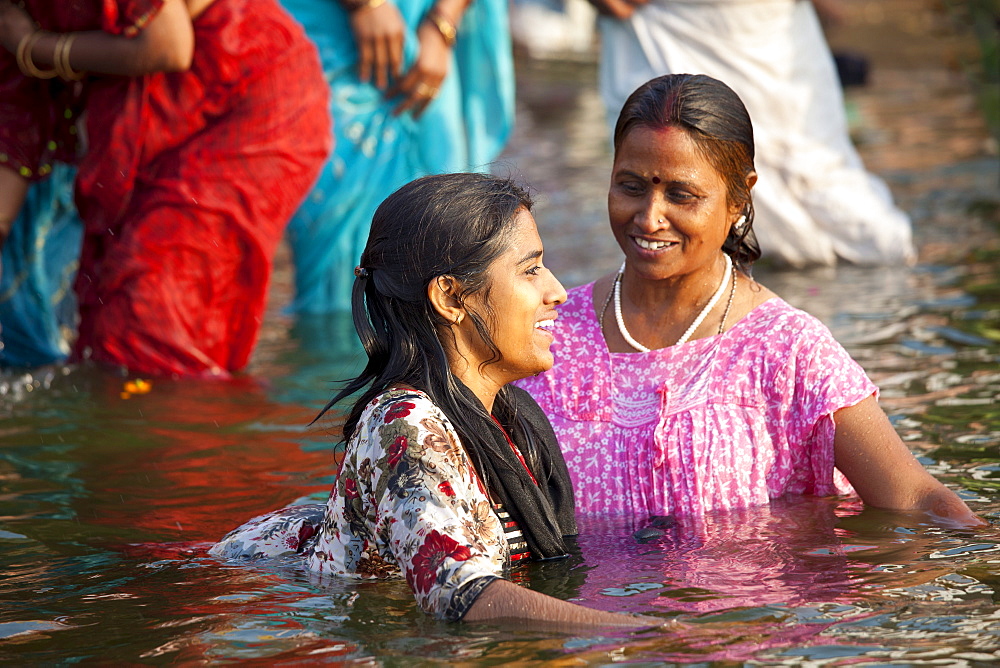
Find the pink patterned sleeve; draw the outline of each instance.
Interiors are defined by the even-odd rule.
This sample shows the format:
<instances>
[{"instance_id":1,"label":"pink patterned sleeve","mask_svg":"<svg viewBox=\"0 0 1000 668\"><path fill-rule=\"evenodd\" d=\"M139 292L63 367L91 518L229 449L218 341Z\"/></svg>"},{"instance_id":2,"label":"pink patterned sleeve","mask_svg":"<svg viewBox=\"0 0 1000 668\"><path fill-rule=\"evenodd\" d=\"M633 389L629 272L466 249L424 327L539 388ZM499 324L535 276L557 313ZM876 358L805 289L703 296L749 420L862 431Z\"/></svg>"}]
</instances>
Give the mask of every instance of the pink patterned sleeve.
<instances>
[{"instance_id":1,"label":"pink patterned sleeve","mask_svg":"<svg viewBox=\"0 0 1000 668\"><path fill-rule=\"evenodd\" d=\"M834 468L834 447L835 425L833 415L838 410L858 403L879 391L863 369L835 339L825 325L812 316L800 312L797 317L783 324L784 328L796 330L791 348L783 366L777 372L773 389L779 394L771 406L784 430L784 437L793 466L795 480L791 488L796 492L826 495L852 491L845 479Z\"/></svg>"}]
</instances>

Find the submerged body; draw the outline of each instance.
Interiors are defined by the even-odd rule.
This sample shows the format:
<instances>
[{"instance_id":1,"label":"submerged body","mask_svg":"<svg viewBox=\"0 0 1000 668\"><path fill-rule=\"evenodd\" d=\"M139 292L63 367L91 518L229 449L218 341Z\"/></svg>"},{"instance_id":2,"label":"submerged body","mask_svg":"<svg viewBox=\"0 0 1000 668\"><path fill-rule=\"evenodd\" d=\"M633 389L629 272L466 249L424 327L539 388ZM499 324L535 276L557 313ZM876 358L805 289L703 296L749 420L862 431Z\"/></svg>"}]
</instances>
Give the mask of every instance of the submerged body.
<instances>
[{"instance_id":1,"label":"submerged body","mask_svg":"<svg viewBox=\"0 0 1000 668\"><path fill-rule=\"evenodd\" d=\"M253 520L229 534L209 551L222 558L258 558L300 553L305 567L319 574L363 578L406 577L423 609L437 618L453 621L461 619L484 587L505 573L511 565L529 556L527 546L516 524L501 506L491 501L452 424L423 392L399 388L385 392L371 401L364 411L359 428L347 446L335 487L326 506L293 506Z\"/></svg>"},{"instance_id":2,"label":"submerged body","mask_svg":"<svg viewBox=\"0 0 1000 668\"><path fill-rule=\"evenodd\" d=\"M873 395L877 388L819 321L775 297L761 304L723 334L647 352L611 352L603 337L593 301L593 283L572 289L555 327L554 368L540 375L518 381L538 402L550 419L564 453L577 496L578 513L594 516L697 516L715 511L747 508L790 493L828 495L853 491L835 467L833 413Z\"/></svg>"}]
</instances>

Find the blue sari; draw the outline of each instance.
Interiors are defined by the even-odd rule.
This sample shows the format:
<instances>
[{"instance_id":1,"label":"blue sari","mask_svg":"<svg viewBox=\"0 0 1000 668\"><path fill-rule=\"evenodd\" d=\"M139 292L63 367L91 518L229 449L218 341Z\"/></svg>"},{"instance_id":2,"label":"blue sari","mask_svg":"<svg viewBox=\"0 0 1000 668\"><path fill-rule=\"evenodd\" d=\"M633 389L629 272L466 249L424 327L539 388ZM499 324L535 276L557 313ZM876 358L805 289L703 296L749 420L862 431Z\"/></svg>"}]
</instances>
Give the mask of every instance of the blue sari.
<instances>
[{"instance_id":1,"label":"blue sari","mask_svg":"<svg viewBox=\"0 0 1000 668\"><path fill-rule=\"evenodd\" d=\"M76 168L55 162L51 175L45 180L32 183L18 217L2 250L2 272L0 276L0 367L30 367L62 361L69 353L69 342L76 330L76 302L73 286L78 264L83 229L73 201L73 186Z\"/></svg>"},{"instance_id":2,"label":"blue sari","mask_svg":"<svg viewBox=\"0 0 1000 668\"><path fill-rule=\"evenodd\" d=\"M391 114L399 99L386 100L382 91L357 79L357 52L346 13L335 0L281 0L316 44L330 88L335 140L334 151L314 187L289 224L287 235L294 259L296 294L291 310L301 313L321 313L349 310L353 273L367 239L371 218L380 201L410 180L429 174L462 171L487 171L509 137L514 118L514 75L506 0L474 0L462 19L449 71L437 97L416 121L409 112L396 117ZM397 6L407 26L403 68L412 63L419 47L416 32L434 0L397 0Z\"/></svg>"}]
</instances>

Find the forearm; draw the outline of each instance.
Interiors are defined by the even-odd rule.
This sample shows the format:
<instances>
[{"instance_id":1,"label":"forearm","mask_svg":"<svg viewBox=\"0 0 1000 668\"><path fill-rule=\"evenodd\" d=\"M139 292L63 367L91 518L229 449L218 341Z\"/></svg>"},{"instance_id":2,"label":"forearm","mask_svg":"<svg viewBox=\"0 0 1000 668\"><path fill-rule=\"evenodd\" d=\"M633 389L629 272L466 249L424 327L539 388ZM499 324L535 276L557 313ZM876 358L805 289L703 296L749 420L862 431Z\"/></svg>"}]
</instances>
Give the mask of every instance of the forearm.
<instances>
[{"instance_id":1,"label":"forearm","mask_svg":"<svg viewBox=\"0 0 1000 668\"><path fill-rule=\"evenodd\" d=\"M869 397L854 406L841 409L835 414L836 432L834 445L836 465L847 477L864 502L869 505L890 510L920 510L947 521L969 526L983 525L983 521L976 516L957 495L928 473L902 442L873 397Z\"/></svg>"},{"instance_id":2,"label":"forearm","mask_svg":"<svg viewBox=\"0 0 1000 668\"><path fill-rule=\"evenodd\" d=\"M0 165L0 205L0 247L1 249L8 236L14 221L17 217L22 206L30 183L8 167Z\"/></svg>"},{"instance_id":3,"label":"forearm","mask_svg":"<svg viewBox=\"0 0 1000 668\"><path fill-rule=\"evenodd\" d=\"M462 621L471 622L500 621L517 621L530 622L534 625L541 623L559 627L593 627L648 628L661 625L662 621L654 618L612 613L595 610L557 599L519 586L507 580L498 579L485 588L464 616Z\"/></svg>"},{"instance_id":4,"label":"forearm","mask_svg":"<svg viewBox=\"0 0 1000 668\"><path fill-rule=\"evenodd\" d=\"M163 71L183 71L190 67L194 45L193 28L187 6L180 0L167 0L160 10L136 36L131 38L98 31L83 31L64 33L41 31L20 35L4 45L14 54L22 44L27 47L24 54L38 69L51 69L55 67L59 50L65 50L65 60L74 72L89 72L114 75L134 76Z\"/></svg>"}]
</instances>

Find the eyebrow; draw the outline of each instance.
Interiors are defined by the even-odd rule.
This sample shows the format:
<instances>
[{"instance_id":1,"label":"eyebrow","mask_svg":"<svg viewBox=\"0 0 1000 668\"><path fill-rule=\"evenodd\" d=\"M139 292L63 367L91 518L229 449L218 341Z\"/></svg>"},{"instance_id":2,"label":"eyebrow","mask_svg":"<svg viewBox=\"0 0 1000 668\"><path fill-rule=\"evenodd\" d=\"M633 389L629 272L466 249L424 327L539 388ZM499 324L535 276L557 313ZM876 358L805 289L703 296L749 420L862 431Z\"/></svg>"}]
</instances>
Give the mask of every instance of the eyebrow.
<instances>
[{"instance_id":1,"label":"eyebrow","mask_svg":"<svg viewBox=\"0 0 1000 668\"><path fill-rule=\"evenodd\" d=\"M527 254L515 263L518 265L537 259L543 255L543 249L537 249L539 250L532 251Z\"/></svg>"},{"instance_id":2,"label":"eyebrow","mask_svg":"<svg viewBox=\"0 0 1000 668\"><path fill-rule=\"evenodd\" d=\"M661 177L656 177L660 179L660 185L679 185L692 187L696 187L693 182L679 179L668 179ZM655 177L647 177L637 172L627 169L623 169L613 174L616 176L630 176L645 181L650 181Z\"/></svg>"}]
</instances>

